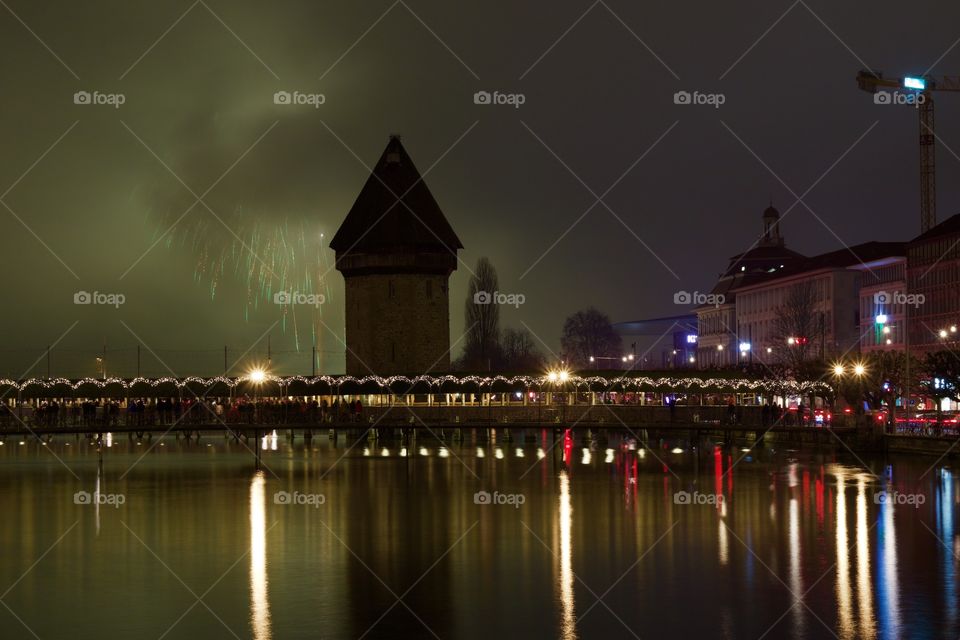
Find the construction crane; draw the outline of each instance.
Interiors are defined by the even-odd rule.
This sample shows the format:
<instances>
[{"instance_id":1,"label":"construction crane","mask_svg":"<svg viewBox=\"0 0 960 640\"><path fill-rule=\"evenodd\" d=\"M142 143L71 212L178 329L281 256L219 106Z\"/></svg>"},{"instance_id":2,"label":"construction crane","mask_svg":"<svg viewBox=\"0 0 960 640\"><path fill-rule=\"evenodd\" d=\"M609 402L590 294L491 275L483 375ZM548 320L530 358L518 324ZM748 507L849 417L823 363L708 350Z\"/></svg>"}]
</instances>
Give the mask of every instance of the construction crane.
<instances>
[{"instance_id":1,"label":"construction crane","mask_svg":"<svg viewBox=\"0 0 960 640\"><path fill-rule=\"evenodd\" d=\"M875 102L887 104L897 103L913 106L917 109L919 117L920 181L920 200L921 234L936 225L936 191L934 106L933 93L937 91L960 91L960 76L949 77L913 76L906 76L898 78L884 78L883 73L878 71L862 70L856 75L859 88L872 94L876 94L880 91L889 92L875 96ZM881 99L880 95L885 95L886 99Z\"/></svg>"}]
</instances>

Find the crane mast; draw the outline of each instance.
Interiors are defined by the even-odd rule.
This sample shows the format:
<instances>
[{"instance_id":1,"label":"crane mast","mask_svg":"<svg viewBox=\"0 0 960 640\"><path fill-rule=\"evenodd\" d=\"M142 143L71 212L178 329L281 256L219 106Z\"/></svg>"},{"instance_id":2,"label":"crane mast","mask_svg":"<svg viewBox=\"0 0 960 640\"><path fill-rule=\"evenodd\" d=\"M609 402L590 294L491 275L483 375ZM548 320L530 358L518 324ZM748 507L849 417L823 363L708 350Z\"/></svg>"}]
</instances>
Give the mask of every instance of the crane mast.
<instances>
[{"instance_id":1,"label":"crane mast","mask_svg":"<svg viewBox=\"0 0 960 640\"><path fill-rule=\"evenodd\" d=\"M945 76L936 78L929 76L906 76L899 78L884 78L882 71L862 70L857 74L857 82L860 89L875 94L879 91L899 91L915 98L909 104L917 109L919 120L920 182L920 228L922 234L936 225L936 149L935 116L933 93L939 91L960 91L960 76Z\"/></svg>"}]
</instances>

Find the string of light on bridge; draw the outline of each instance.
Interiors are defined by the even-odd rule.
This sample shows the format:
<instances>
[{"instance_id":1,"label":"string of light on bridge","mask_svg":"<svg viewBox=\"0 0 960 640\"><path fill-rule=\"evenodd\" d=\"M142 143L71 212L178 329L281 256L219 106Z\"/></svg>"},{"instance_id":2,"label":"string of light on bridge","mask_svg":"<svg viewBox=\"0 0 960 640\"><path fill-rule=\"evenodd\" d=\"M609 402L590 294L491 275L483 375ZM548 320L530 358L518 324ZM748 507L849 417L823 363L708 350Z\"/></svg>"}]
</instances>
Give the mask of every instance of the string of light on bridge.
<instances>
[{"instance_id":1,"label":"string of light on bridge","mask_svg":"<svg viewBox=\"0 0 960 640\"><path fill-rule=\"evenodd\" d=\"M397 375L387 377L372 375L362 377L321 375L317 376L278 376L256 369L243 376L191 377L123 378L85 378L72 380L64 378L33 378L22 380L0 379L0 387L11 387L19 391L34 387L45 389L61 388L74 391L86 386L101 389L112 387L133 390L138 387L154 388L171 385L180 389L192 385L211 387L222 385L232 389L244 384L259 386L271 384L279 387L324 385L334 389L346 386L367 388L375 386L389 392L399 387L427 387L441 393L441 387L474 386L482 390L495 387L528 388L562 391L617 389L629 391L644 391L667 390L678 392L721 390L744 392L806 393L829 391L831 386L821 381L771 380L740 378L720 378L621 376L609 378L601 376L580 376L568 373L562 376L552 372L544 375L488 376L466 375L421 375L412 377Z\"/></svg>"}]
</instances>

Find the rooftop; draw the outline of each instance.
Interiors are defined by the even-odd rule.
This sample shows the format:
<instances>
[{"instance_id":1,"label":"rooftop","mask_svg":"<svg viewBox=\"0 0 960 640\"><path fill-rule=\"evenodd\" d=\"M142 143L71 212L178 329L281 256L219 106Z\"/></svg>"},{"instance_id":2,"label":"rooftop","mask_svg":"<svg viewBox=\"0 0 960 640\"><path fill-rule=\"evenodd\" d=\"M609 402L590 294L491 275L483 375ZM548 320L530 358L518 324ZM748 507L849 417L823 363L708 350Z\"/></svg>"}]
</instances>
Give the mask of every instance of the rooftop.
<instances>
[{"instance_id":1,"label":"rooftop","mask_svg":"<svg viewBox=\"0 0 960 640\"><path fill-rule=\"evenodd\" d=\"M401 142L399 136L391 136L387 145L343 222L330 243L330 247L339 254L346 253L433 252L441 250L453 253L464 247L453 230Z\"/></svg>"}]
</instances>

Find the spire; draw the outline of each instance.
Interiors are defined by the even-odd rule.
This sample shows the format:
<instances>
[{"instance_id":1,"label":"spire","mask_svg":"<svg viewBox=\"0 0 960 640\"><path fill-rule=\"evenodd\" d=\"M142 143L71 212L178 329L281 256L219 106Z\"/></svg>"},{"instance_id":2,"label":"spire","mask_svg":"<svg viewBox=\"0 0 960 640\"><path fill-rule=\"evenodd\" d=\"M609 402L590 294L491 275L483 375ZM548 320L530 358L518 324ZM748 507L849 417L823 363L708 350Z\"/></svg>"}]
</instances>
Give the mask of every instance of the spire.
<instances>
[{"instance_id":1,"label":"spire","mask_svg":"<svg viewBox=\"0 0 960 640\"><path fill-rule=\"evenodd\" d=\"M780 232L780 216L779 212L772 204L772 198L770 204L764 211L762 216L763 228L763 232L761 238L760 246L784 246L784 239Z\"/></svg>"},{"instance_id":2,"label":"spire","mask_svg":"<svg viewBox=\"0 0 960 640\"><path fill-rule=\"evenodd\" d=\"M393 251L434 252L440 250L455 253L462 245L402 144L399 135L390 135L387 145L342 224L329 244L338 254L355 253L389 253Z\"/></svg>"}]
</instances>

